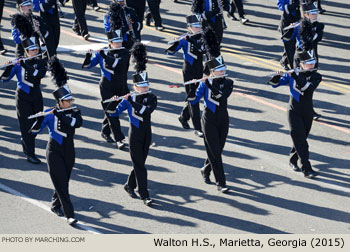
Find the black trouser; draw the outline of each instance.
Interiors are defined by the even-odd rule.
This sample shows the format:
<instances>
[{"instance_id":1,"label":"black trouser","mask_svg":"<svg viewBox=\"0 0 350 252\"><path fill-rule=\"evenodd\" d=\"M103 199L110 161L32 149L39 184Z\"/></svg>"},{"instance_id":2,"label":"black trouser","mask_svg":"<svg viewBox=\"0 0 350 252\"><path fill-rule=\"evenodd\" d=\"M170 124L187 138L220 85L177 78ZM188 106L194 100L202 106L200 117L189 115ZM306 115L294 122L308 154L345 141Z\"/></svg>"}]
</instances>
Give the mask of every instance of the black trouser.
<instances>
[{"instance_id":1,"label":"black trouser","mask_svg":"<svg viewBox=\"0 0 350 252\"><path fill-rule=\"evenodd\" d=\"M1 26L1 22L3 13L4 4L4 0L0 0L0 24ZM1 34L0 36L0 50L4 49L3 43L1 39Z\"/></svg>"},{"instance_id":2,"label":"black trouser","mask_svg":"<svg viewBox=\"0 0 350 252\"><path fill-rule=\"evenodd\" d=\"M87 0L87 4L90 5L92 5L92 7L97 7L98 6L97 1L98 0Z\"/></svg>"},{"instance_id":3,"label":"black trouser","mask_svg":"<svg viewBox=\"0 0 350 252\"><path fill-rule=\"evenodd\" d=\"M299 158L301 162L301 168L303 172L311 169L311 165L309 161L309 151L308 147L307 138L311 129L313 119L313 115L312 110L308 113L303 116L289 109L288 114L288 119L291 131L291 137L293 142L293 146L290 153L290 162L296 165Z\"/></svg>"},{"instance_id":4,"label":"black trouser","mask_svg":"<svg viewBox=\"0 0 350 252\"><path fill-rule=\"evenodd\" d=\"M160 0L147 0L148 6L149 6L149 10L153 19L154 19L155 25L157 27L163 26L162 25L162 20L160 14Z\"/></svg>"},{"instance_id":5,"label":"black trouser","mask_svg":"<svg viewBox=\"0 0 350 252\"><path fill-rule=\"evenodd\" d=\"M235 1L231 1L231 3L232 11L231 9L232 14L234 13L237 8L237 10L239 15L241 19L242 18L243 18L245 13L244 12L243 8L243 4L242 0L233 0Z\"/></svg>"},{"instance_id":6,"label":"black trouser","mask_svg":"<svg viewBox=\"0 0 350 252\"><path fill-rule=\"evenodd\" d=\"M86 8L87 4L87 0L72 0L73 7L75 15L74 23L73 25L73 29L80 32L82 36L88 34L88 29L86 20L85 15Z\"/></svg>"},{"instance_id":7,"label":"black trouser","mask_svg":"<svg viewBox=\"0 0 350 252\"><path fill-rule=\"evenodd\" d=\"M224 186L226 185L226 181L223 166L222 157L222 153L226 140L228 134L229 124L229 119L227 109L219 109L214 113L206 107L202 117L202 127L204 135L204 141L207 154L208 157L205 162L203 170L206 175L209 175L211 170L213 171L216 182L217 185Z\"/></svg>"},{"instance_id":8,"label":"black trouser","mask_svg":"<svg viewBox=\"0 0 350 252\"><path fill-rule=\"evenodd\" d=\"M137 186L141 199L149 197L149 194L147 188L147 171L145 167L145 163L149 152L149 147L151 143L152 135L150 122L145 122L147 123L140 122L139 128L138 128L131 124L129 131L129 142L130 154L133 166L133 169L130 174L128 178L127 184L134 190Z\"/></svg>"},{"instance_id":9,"label":"black trouser","mask_svg":"<svg viewBox=\"0 0 350 252\"><path fill-rule=\"evenodd\" d=\"M28 132L31 128L35 121L35 119L28 119L28 116L35 114L43 110L43 100L41 92L39 87L39 90L32 89L30 94L26 94L25 92L20 89L17 89L16 94L16 108L19 125L21 132L21 141L24 153L28 156L35 156L35 135Z\"/></svg>"},{"instance_id":10,"label":"black trouser","mask_svg":"<svg viewBox=\"0 0 350 252\"><path fill-rule=\"evenodd\" d=\"M143 23L145 8L146 0L126 0L126 2L127 6L133 8L135 10L136 14L139 19L141 26L141 27L140 31L143 27Z\"/></svg>"},{"instance_id":11,"label":"black trouser","mask_svg":"<svg viewBox=\"0 0 350 252\"><path fill-rule=\"evenodd\" d=\"M295 68L294 67L294 56L296 48L296 38L294 37L293 39L284 42L284 52L281 60L285 66L288 66L288 62L289 64L291 69Z\"/></svg>"},{"instance_id":12,"label":"black trouser","mask_svg":"<svg viewBox=\"0 0 350 252\"><path fill-rule=\"evenodd\" d=\"M124 139L125 139L125 137L121 130L120 122L119 117L111 117L108 112L110 110L116 110L114 109L116 108L111 106L112 104L110 103L102 103L102 106L105 113L104 118L102 124L102 133L108 136L109 136L112 131L115 141L120 141ZM119 96L123 95L123 93L114 91L110 89L106 88L101 85L100 86L100 93L103 101L104 100L109 99L115 95ZM116 105L114 101L112 106Z\"/></svg>"},{"instance_id":13,"label":"black trouser","mask_svg":"<svg viewBox=\"0 0 350 252\"><path fill-rule=\"evenodd\" d=\"M203 22L203 26L204 28L207 24L208 25L215 31L219 44L221 44L222 39L223 35L223 22L222 15L217 15L214 23L210 21L211 22Z\"/></svg>"},{"instance_id":14,"label":"black trouser","mask_svg":"<svg viewBox=\"0 0 350 252\"><path fill-rule=\"evenodd\" d=\"M49 34L49 39L45 40L48 52L50 56L51 57L57 53L56 51L59 44L60 36L60 22L59 17L57 11L56 14L52 15L48 14L41 15L41 16L47 25L48 30ZM45 36L45 33L41 35Z\"/></svg>"},{"instance_id":15,"label":"black trouser","mask_svg":"<svg viewBox=\"0 0 350 252\"><path fill-rule=\"evenodd\" d=\"M199 103L192 105L188 102L186 102L186 103L182 110L181 115L180 115L183 120L187 121L191 118L195 130L197 130L201 131L200 114L200 107ZM190 66L189 64L185 62L183 66L183 76L184 82L190 81L190 80L194 79L198 79L202 78L203 74L203 68L199 66L199 67ZM186 91L187 97L194 97L195 92L197 88L199 85L199 83L195 83L197 84L193 84L185 85L185 89ZM191 95L188 94L191 92Z\"/></svg>"},{"instance_id":16,"label":"black trouser","mask_svg":"<svg viewBox=\"0 0 350 252\"><path fill-rule=\"evenodd\" d=\"M74 145L69 151L65 150L59 151L50 149L50 141L48 144L46 155L49 173L53 184L55 189L52 198L52 209L59 209L62 205L64 214L68 218L74 218L74 211L72 203L70 199L69 190L69 182L71 174L74 164L75 155L74 150Z\"/></svg>"}]
</instances>

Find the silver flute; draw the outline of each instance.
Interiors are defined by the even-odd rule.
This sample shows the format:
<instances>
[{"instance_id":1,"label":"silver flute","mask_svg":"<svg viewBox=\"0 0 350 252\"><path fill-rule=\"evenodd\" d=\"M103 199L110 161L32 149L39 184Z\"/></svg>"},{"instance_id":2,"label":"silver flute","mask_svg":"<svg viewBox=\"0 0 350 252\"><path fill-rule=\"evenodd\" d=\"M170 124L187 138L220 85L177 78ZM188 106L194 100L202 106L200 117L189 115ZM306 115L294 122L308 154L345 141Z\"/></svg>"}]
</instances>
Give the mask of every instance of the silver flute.
<instances>
[{"instance_id":1,"label":"silver flute","mask_svg":"<svg viewBox=\"0 0 350 252\"><path fill-rule=\"evenodd\" d=\"M188 32L184 34L180 35L182 36L177 37L173 40L169 41L168 44L172 44L181 40L188 36L189 37L195 36L195 35L203 33L201 32L203 31L195 33Z\"/></svg>"},{"instance_id":2,"label":"silver flute","mask_svg":"<svg viewBox=\"0 0 350 252\"><path fill-rule=\"evenodd\" d=\"M199 79L188 81L183 84L186 85L187 85L203 81L208 80L206 79L211 80L221 78L228 76L228 74L223 74L225 75L218 76L210 77Z\"/></svg>"},{"instance_id":3,"label":"silver flute","mask_svg":"<svg viewBox=\"0 0 350 252\"><path fill-rule=\"evenodd\" d=\"M103 103L107 103L111 102L118 101L122 100L124 97L124 96L119 97L115 96L112 97L103 101ZM136 92L131 92L130 95L133 96L137 96L149 93L151 93L151 91L147 91L145 92L140 92L142 93Z\"/></svg>"},{"instance_id":4,"label":"silver flute","mask_svg":"<svg viewBox=\"0 0 350 252\"><path fill-rule=\"evenodd\" d=\"M285 74L289 74L294 72L298 73L303 72L313 71L317 70L317 68L309 69L310 70L302 69L301 70L297 68L295 69L293 69L283 72L280 74L276 72L271 73L265 76L268 77L273 77L277 75L281 75L281 76Z\"/></svg>"},{"instance_id":5,"label":"silver flute","mask_svg":"<svg viewBox=\"0 0 350 252\"><path fill-rule=\"evenodd\" d=\"M4 68L8 66L16 64L19 59L15 59L11 61L12 62L4 65L2 65L1 64L0 69L3 68ZM38 57L42 55L43 54L37 54L37 55L25 58L22 58L23 62L24 61Z\"/></svg>"},{"instance_id":6,"label":"silver flute","mask_svg":"<svg viewBox=\"0 0 350 252\"><path fill-rule=\"evenodd\" d=\"M52 109L51 111L45 112L39 112L35 114L28 117L28 119L39 118L37 117L45 116L51 113ZM64 109L57 110L57 112L62 112L72 110L77 108L76 106L72 106L72 107Z\"/></svg>"}]
</instances>

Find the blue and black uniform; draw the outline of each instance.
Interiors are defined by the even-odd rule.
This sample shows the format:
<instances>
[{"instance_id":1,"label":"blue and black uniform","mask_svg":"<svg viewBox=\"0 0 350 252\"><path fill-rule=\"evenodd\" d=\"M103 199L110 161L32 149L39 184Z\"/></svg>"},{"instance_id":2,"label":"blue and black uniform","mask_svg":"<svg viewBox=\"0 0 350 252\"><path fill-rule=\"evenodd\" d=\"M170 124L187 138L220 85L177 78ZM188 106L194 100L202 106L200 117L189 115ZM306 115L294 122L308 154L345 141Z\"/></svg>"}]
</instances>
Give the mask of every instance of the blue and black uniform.
<instances>
[{"instance_id":1,"label":"blue and black uniform","mask_svg":"<svg viewBox=\"0 0 350 252\"><path fill-rule=\"evenodd\" d=\"M145 164L152 138L151 123L151 113L157 108L157 97L150 93L137 96L130 96L128 100L123 99L117 107L115 112L110 114L111 117L119 116L124 110L128 111L130 125L129 132L129 142L130 154L133 166L133 169L128 178L127 185L132 189L138 188L141 199L145 199L149 197L147 186L147 172Z\"/></svg>"},{"instance_id":2,"label":"blue and black uniform","mask_svg":"<svg viewBox=\"0 0 350 252\"><path fill-rule=\"evenodd\" d=\"M75 129L81 127L83 120L81 116L80 110L76 109L69 110L62 112L57 112L58 108L46 110L45 112L49 112L53 109L53 113L49 114L44 117L39 117L33 125L31 129L32 134L35 135L39 133L47 126L49 130L49 135L50 137L46 149L46 154L48 169L49 173L55 189L52 198L52 209L57 211L62 205L64 214L68 218L74 218L74 211L69 192L69 182L71 174L75 161L75 156L74 139Z\"/></svg>"},{"instance_id":3,"label":"blue and black uniform","mask_svg":"<svg viewBox=\"0 0 350 252\"><path fill-rule=\"evenodd\" d=\"M108 50L110 51L101 50L100 53L96 52L93 57L90 53L86 53L86 57L82 67L89 69L99 64L101 70L100 89L102 100L106 100L114 96L122 96L128 93L129 91L127 84L127 75L129 64L130 55L128 49L121 49L117 50ZM121 130L120 124L119 117L115 117L111 118L109 115L111 109L112 103L101 103L105 113L104 119L102 125L102 133L108 136L113 132L114 137L116 142L123 140L125 137Z\"/></svg>"},{"instance_id":4,"label":"blue and black uniform","mask_svg":"<svg viewBox=\"0 0 350 252\"><path fill-rule=\"evenodd\" d=\"M204 95L204 103L205 109L202 118L202 128L204 135L204 140L207 156L203 169L204 174L208 177L212 169L217 185L223 187L226 185L226 181L223 166L222 157L222 153L228 133L229 127L229 117L227 109L227 98L231 95L233 88L233 81L225 78L220 78L218 79L208 80L201 82L195 93L195 97L189 97L188 99L192 105L199 102Z\"/></svg>"},{"instance_id":5,"label":"blue and black uniform","mask_svg":"<svg viewBox=\"0 0 350 252\"><path fill-rule=\"evenodd\" d=\"M183 74L183 78L184 82L186 82L195 79L201 79L203 76L203 57L204 49L201 40L202 34L198 34L191 37L186 38L176 42L170 47L166 51L168 55L172 55L181 49L183 50L183 54L184 62L182 70ZM201 131L200 118L200 110L199 103L193 104L186 103L182 111L180 116L184 121L188 121L191 116L195 131L196 130ZM192 97L194 96L195 91L199 85L199 83L195 83L193 84L185 85L186 92L187 96Z\"/></svg>"},{"instance_id":6,"label":"blue and black uniform","mask_svg":"<svg viewBox=\"0 0 350 252\"><path fill-rule=\"evenodd\" d=\"M24 153L29 157L35 156L35 136L34 136L28 132L30 129L34 121L33 119L28 119L29 116L37 113L43 110L43 100L41 90L40 88L41 80L46 74L46 64L44 60L37 58L36 58L25 61L12 65L8 66L0 77L3 82L9 82L15 74L17 78L16 103L16 107L17 115L22 137L21 141Z\"/></svg>"},{"instance_id":7,"label":"blue and black uniform","mask_svg":"<svg viewBox=\"0 0 350 252\"><path fill-rule=\"evenodd\" d=\"M294 28L286 30L283 29L294 23L298 22L301 18L300 7L300 0L277 0L277 5L280 11L282 11L281 19L279 29L282 34L281 39L284 44L284 52L281 60L281 64L286 68L288 68L288 62L291 69L294 68L294 57L296 45L296 38L298 31Z\"/></svg>"},{"instance_id":8,"label":"blue and black uniform","mask_svg":"<svg viewBox=\"0 0 350 252\"><path fill-rule=\"evenodd\" d=\"M309 160L309 147L307 142L307 138L311 129L314 113L312 100L314 91L318 86L322 79L322 75L314 71L312 72L302 72L298 74L294 72L291 76L286 74L280 78L280 79L274 87L284 85L288 85L290 89L290 97L288 113L288 120L291 132L291 137L293 142L293 146L291 150L290 163L296 165L298 160L300 159L301 165L301 169L304 173L312 170Z\"/></svg>"},{"instance_id":9,"label":"blue and black uniform","mask_svg":"<svg viewBox=\"0 0 350 252\"><path fill-rule=\"evenodd\" d=\"M59 44L60 36L60 21L59 17L57 4L57 0L33 0L33 7L34 11L40 11L40 15L44 21L47 26L47 29L49 33L49 37L50 37L46 44L48 48L50 56L51 57L57 53L56 51ZM42 33L43 35L44 37L44 33ZM62 2L63 4L63 1L59 1Z\"/></svg>"},{"instance_id":10,"label":"blue and black uniform","mask_svg":"<svg viewBox=\"0 0 350 252\"><path fill-rule=\"evenodd\" d=\"M211 27L216 33L219 44L221 44L222 39L223 35L224 26L226 26L223 15L222 11L223 10L230 12L232 8L229 3L229 0L201 0L203 1L203 5L201 13L194 13L197 14L201 14L203 19L203 28L207 26ZM218 1L222 1L222 10L221 9Z\"/></svg>"},{"instance_id":11,"label":"blue and black uniform","mask_svg":"<svg viewBox=\"0 0 350 252\"><path fill-rule=\"evenodd\" d=\"M129 7L123 6L122 9L122 13L120 18L122 19L122 27L117 27L117 29L121 29L122 30L123 38L123 47L130 49L136 40L141 40L140 31L141 33L142 24L136 14L134 9ZM109 14L107 13L104 17L104 28L106 33L110 31L111 30L116 29L115 27L111 27L111 23ZM131 23L132 29L131 31L128 25L127 17L131 19L132 25Z\"/></svg>"}]
</instances>

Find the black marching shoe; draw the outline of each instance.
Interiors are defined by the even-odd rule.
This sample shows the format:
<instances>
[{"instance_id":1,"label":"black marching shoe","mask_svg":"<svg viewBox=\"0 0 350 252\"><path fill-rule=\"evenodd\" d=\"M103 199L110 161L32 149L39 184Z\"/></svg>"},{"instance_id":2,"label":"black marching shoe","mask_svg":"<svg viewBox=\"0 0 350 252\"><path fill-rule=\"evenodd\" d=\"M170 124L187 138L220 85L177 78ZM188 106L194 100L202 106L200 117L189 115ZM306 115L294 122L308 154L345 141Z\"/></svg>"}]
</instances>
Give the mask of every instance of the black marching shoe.
<instances>
[{"instance_id":1,"label":"black marching shoe","mask_svg":"<svg viewBox=\"0 0 350 252\"><path fill-rule=\"evenodd\" d=\"M54 209L56 208L51 208L51 211L55 214L60 217L64 216L64 214L62 210L60 209L62 208L58 208Z\"/></svg>"},{"instance_id":2,"label":"black marching shoe","mask_svg":"<svg viewBox=\"0 0 350 252\"><path fill-rule=\"evenodd\" d=\"M326 10L321 8L319 10L320 15L321 14L324 14L322 13L326 12Z\"/></svg>"},{"instance_id":3,"label":"black marching shoe","mask_svg":"<svg viewBox=\"0 0 350 252\"><path fill-rule=\"evenodd\" d=\"M121 150L122 149L125 147L125 142L124 144L123 140L119 141L117 141L116 144L117 144L116 147Z\"/></svg>"},{"instance_id":4,"label":"black marching shoe","mask_svg":"<svg viewBox=\"0 0 350 252\"><path fill-rule=\"evenodd\" d=\"M77 219L73 218L67 218L67 223L72 226L73 225L77 223L79 221Z\"/></svg>"},{"instance_id":5,"label":"black marching shoe","mask_svg":"<svg viewBox=\"0 0 350 252\"><path fill-rule=\"evenodd\" d=\"M235 16L233 12L231 13L228 12L227 15L227 17L232 19L234 21L238 21L238 20Z\"/></svg>"},{"instance_id":6,"label":"black marching shoe","mask_svg":"<svg viewBox=\"0 0 350 252\"><path fill-rule=\"evenodd\" d=\"M151 24L152 19L151 14L152 13L147 13L145 17L145 22L146 26L150 26Z\"/></svg>"},{"instance_id":7,"label":"black marching shoe","mask_svg":"<svg viewBox=\"0 0 350 252\"><path fill-rule=\"evenodd\" d=\"M110 135L107 135L103 133L101 133L102 138L106 140L107 143L114 143L114 141L111 137Z\"/></svg>"},{"instance_id":8,"label":"black marching shoe","mask_svg":"<svg viewBox=\"0 0 350 252\"><path fill-rule=\"evenodd\" d=\"M205 183L207 184L211 184L212 183L209 177L209 175L205 174L204 170L202 168L200 169L201 173L201 174Z\"/></svg>"},{"instance_id":9,"label":"black marching shoe","mask_svg":"<svg viewBox=\"0 0 350 252\"><path fill-rule=\"evenodd\" d=\"M80 30L76 29L73 27L72 29L75 34L79 36L81 36L81 34Z\"/></svg>"},{"instance_id":10,"label":"black marching shoe","mask_svg":"<svg viewBox=\"0 0 350 252\"><path fill-rule=\"evenodd\" d=\"M148 197L143 199L143 203L147 206L150 206L152 204L153 200L150 198Z\"/></svg>"},{"instance_id":11,"label":"black marching shoe","mask_svg":"<svg viewBox=\"0 0 350 252\"><path fill-rule=\"evenodd\" d=\"M41 162L35 155L33 156L29 156L27 157L27 161L33 164L40 164Z\"/></svg>"},{"instance_id":12,"label":"black marching shoe","mask_svg":"<svg viewBox=\"0 0 350 252\"><path fill-rule=\"evenodd\" d=\"M129 185L125 184L124 187L124 189L128 194L131 198L138 198L135 192L134 193L134 189L132 189Z\"/></svg>"},{"instance_id":13,"label":"black marching shoe","mask_svg":"<svg viewBox=\"0 0 350 252\"><path fill-rule=\"evenodd\" d=\"M178 116L178 119L182 125L183 128L186 129L190 129L190 127L187 121L183 120L184 119L180 116L179 118Z\"/></svg>"},{"instance_id":14,"label":"black marching shoe","mask_svg":"<svg viewBox=\"0 0 350 252\"><path fill-rule=\"evenodd\" d=\"M195 135L202 138L204 134L203 133L203 132L199 130L195 130L194 133Z\"/></svg>"},{"instance_id":15,"label":"black marching shoe","mask_svg":"<svg viewBox=\"0 0 350 252\"><path fill-rule=\"evenodd\" d=\"M315 112L314 111L313 120L316 120L317 121L322 115Z\"/></svg>"},{"instance_id":16,"label":"black marching shoe","mask_svg":"<svg viewBox=\"0 0 350 252\"><path fill-rule=\"evenodd\" d=\"M3 55L8 52L8 50L4 48L1 48L0 50L0 54Z\"/></svg>"},{"instance_id":17,"label":"black marching shoe","mask_svg":"<svg viewBox=\"0 0 350 252\"><path fill-rule=\"evenodd\" d=\"M217 188L217 190L222 192L223 193L228 193L229 189L227 186L222 186L218 185Z\"/></svg>"},{"instance_id":18,"label":"black marching shoe","mask_svg":"<svg viewBox=\"0 0 350 252\"><path fill-rule=\"evenodd\" d=\"M289 165L293 170L293 171L300 172L301 170L298 166L297 164L294 164L290 162Z\"/></svg>"},{"instance_id":19,"label":"black marching shoe","mask_svg":"<svg viewBox=\"0 0 350 252\"><path fill-rule=\"evenodd\" d=\"M310 178L311 179L319 175L318 173L312 170L310 170L302 172L304 173L304 177L306 178Z\"/></svg>"}]
</instances>

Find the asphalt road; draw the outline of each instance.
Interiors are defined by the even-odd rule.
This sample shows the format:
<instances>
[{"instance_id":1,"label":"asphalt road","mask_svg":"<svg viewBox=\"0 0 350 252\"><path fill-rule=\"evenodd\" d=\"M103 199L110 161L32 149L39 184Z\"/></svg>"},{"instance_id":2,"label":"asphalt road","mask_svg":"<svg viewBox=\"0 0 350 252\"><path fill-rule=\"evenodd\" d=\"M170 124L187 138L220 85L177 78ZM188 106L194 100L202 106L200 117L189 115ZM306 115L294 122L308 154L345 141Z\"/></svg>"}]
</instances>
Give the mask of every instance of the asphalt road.
<instances>
[{"instance_id":1,"label":"asphalt road","mask_svg":"<svg viewBox=\"0 0 350 252\"><path fill-rule=\"evenodd\" d=\"M33 165L27 162L22 151L15 107L16 80L0 85L0 217L0 233L117 233L185 233L308 233L312 234L333 233L349 233L349 187L350 183L349 116L350 91L349 56L349 4L347 0L324 1L323 7L328 11L319 18L325 25L324 38L319 45L320 71L324 78L314 96L315 110L322 115L321 120L313 124L309 140L311 164L321 175L313 180L305 179L301 173L293 172L288 165L288 155L291 145L286 110L289 98L288 88L273 89L267 84L265 75L280 68L278 62L284 50L277 29L281 13L277 8L275 0L245 0L245 9L251 22L244 25L226 18L228 28L224 34L222 54L228 67L228 73L235 83L234 90L229 100L230 129L223 155L224 167L228 185L233 190L227 195L219 193L214 185L208 185L203 182L199 171L206 157L203 140L195 136L192 130L183 130L177 118L184 104L185 94L182 84L182 55L166 56L164 52L167 42L185 31L185 16L190 14L190 0L162 1L161 13L166 30L162 32L156 31L153 26L144 28L142 39L147 43L150 62L147 67L152 91L158 98L158 109L152 114L153 142L147 161L150 195L155 201L152 207L145 207L140 200L129 198L122 188L131 169L131 163L128 149L122 151L104 142L100 135L101 124L103 116L98 85L100 71L97 67L91 70L82 70L81 65L84 59L84 52L67 52L67 48L96 48L106 40L102 20L107 9L106 0L100 2L101 10L95 13L89 6L86 15L92 39L88 42L73 34L71 28L74 16L70 2L63 10L66 14L61 21L60 57L70 76L69 85L84 118L83 128L77 129L75 138L76 162L70 184L70 193L77 217L82 225L74 229L48 211L53 187L48 174L45 157L45 149L48 138L47 131L36 138L36 154L44 162L40 165ZM15 1L6 1L2 23L1 37L9 53L0 57L0 64L14 58L14 44L10 37L10 15L16 12ZM48 75L42 82L44 104L47 108L55 104L52 94L54 87ZM127 135L129 124L125 113L121 118L122 130ZM130 77L135 71L130 67Z\"/></svg>"}]
</instances>

